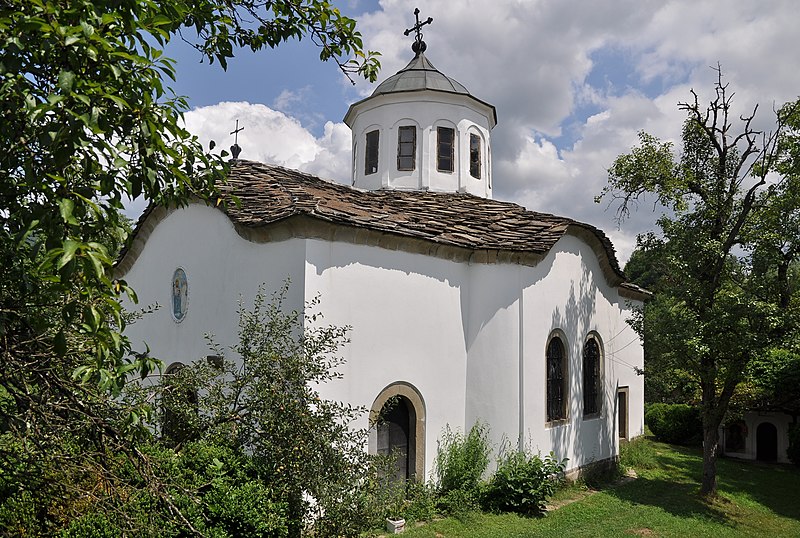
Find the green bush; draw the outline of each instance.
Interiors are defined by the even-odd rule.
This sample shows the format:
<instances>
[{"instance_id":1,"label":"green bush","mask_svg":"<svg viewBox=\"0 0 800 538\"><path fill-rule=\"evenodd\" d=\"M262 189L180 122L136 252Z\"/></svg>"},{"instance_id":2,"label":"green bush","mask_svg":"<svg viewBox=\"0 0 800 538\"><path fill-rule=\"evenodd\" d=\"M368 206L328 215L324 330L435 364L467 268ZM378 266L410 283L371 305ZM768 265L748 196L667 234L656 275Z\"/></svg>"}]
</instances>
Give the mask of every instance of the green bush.
<instances>
[{"instance_id":1,"label":"green bush","mask_svg":"<svg viewBox=\"0 0 800 538\"><path fill-rule=\"evenodd\" d=\"M656 455L651 441L641 437L627 442L621 442L620 447L620 465L625 468L631 468L640 470L647 469L652 469L657 466Z\"/></svg>"},{"instance_id":2,"label":"green bush","mask_svg":"<svg viewBox=\"0 0 800 538\"><path fill-rule=\"evenodd\" d=\"M789 426L788 437L789 445L787 449L787 457L796 465L800 466L800 424L793 424Z\"/></svg>"},{"instance_id":3,"label":"green bush","mask_svg":"<svg viewBox=\"0 0 800 538\"><path fill-rule=\"evenodd\" d=\"M185 523L174 522L170 517L171 506L167 506L162 499L147 492L137 491L127 499L99 499L83 508L81 515L71 520L65 529L58 535L62 538L102 538L128 535L124 528L135 529L135 535L145 537L176 537L189 535L187 528L189 524L199 533L210 538L222 538L244 536L255 538L287 537L290 520L286 503L275 500L276 494L258 477L258 467L251 457L231 448L200 441L188 443L178 452L162 446L141 446L154 470L165 479L166 493L174 505L174 509L179 509L186 519ZM124 466L128 463L122 456L115 461Z\"/></svg>"},{"instance_id":4,"label":"green bush","mask_svg":"<svg viewBox=\"0 0 800 538\"><path fill-rule=\"evenodd\" d=\"M465 436L460 432L450 430L449 425L445 430L439 443L435 463L435 469L439 494L444 494L454 491L462 491L477 498L477 493L482 476L488 466L490 449L489 444L487 427L483 424L476 423Z\"/></svg>"},{"instance_id":5,"label":"green bush","mask_svg":"<svg viewBox=\"0 0 800 538\"><path fill-rule=\"evenodd\" d=\"M72 521L66 530L61 533L60 538L115 538L121 535L121 531L118 526L114 525L105 514L93 512L84 515Z\"/></svg>"},{"instance_id":6,"label":"green bush","mask_svg":"<svg viewBox=\"0 0 800 538\"><path fill-rule=\"evenodd\" d=\"M452 517L461 521L465 520L469 514L480 509L480 494L478 489L472 490L465 490L457 489L441 493L437 501L437 507L440 513Z\"/></svg>"},{"instance_id":7,"label":"green bush","mask_svg":"<svg viewBox=\"0 0 800 538\"><path fill-rule=\"evenodd\" d=\"M436 516L437 512L435 488L430 484L409 481L407 484L406 501L400 514L400 516L408 521L412 522L416 521L429 520Z\"/></svg>"},{"instance_id":8,"label":"green bush","mask_svg":"<svg viewBox=\"0 0 800 538\"><path fill-rule=\"evenodd\" d=\"M497 471L485 488L481 499L486 510L498 512L512 512L525 516L541 515L544 511L547 499L554 494L562 479L562 475L567 460L558 461L552 452L543 458L536 454L510 450L499 457Z\"/></svg>"},{"instance_id":9,"label":"green bush","mask_svg":"<svg viewBox=\"0 0 800 538\"><path fill-rule=\"evenodd\" d=\"M702 421L699 408L685 404L654 403L647 406L645 413L645 421L651 430L655 438L663 442L682 445L699 445L702 441Z\"/></svg>"}]
</instances>

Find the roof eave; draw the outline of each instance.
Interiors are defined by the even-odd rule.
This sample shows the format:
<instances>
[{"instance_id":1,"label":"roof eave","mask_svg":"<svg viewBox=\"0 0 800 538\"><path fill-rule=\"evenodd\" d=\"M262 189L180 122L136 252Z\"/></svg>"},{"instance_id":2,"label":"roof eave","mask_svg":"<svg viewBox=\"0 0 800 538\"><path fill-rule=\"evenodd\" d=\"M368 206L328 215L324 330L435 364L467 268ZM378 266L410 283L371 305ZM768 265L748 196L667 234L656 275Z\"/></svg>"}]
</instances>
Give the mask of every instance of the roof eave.
<instances>
[{"instance_id":1,"label":"roof eave","mask_svg":"<svg viewBox=\"0 0 800 538\"><path fill-rule=\"evenodd\" d=\"M475 97L470 94L464 94L458 92L426 88L409 90L401 90L384 93L374 94L367 97L350 105L343 119L344 123L352 129L356 114L363 104L371 100L384 96L388 96L396 94L405 94L421 92L432 92L439 93L467 98L481 105L489 110L489 130L493 129L497 124L498 121L496 108L492 104Z\"/></svg>"}]
</instances>

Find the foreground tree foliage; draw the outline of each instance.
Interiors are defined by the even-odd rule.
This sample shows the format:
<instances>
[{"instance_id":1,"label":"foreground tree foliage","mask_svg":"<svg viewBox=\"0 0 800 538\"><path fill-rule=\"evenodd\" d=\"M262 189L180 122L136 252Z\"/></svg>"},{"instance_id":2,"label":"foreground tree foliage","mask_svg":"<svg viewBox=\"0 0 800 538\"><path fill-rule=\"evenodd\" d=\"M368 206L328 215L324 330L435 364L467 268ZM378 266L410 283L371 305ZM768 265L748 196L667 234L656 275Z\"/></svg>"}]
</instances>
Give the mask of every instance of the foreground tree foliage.
<instances>
[{"instance_id":1,"label":"foreground tree foliage","mask_svg":"<svg viewBox=\"0 0 800 538\"><path fill-rule=\"evenodd\" d=\"M644 242L662 265L655 273L662 275L655 288L656 295L636 325L646 339L650 364L680 372L697 387L702 407L704 462L701 492L708 495L716 493L716 460L719 441L718 432L732 398L745 380L751 364L768 358L771 349L791 346L798 324L798 306L788 269L797 258L800 236L799 217L798 104L788 104L777 113L777 125L771 133L759 133L753 126L756 111L737 119L732 108L732 95L720 74L711 103L702 106L698 95L692 91L693 100L679 105L688 115L683 127L681 152L676 156L671 144L642 132L639 146L616 159L609 171L609 185L602 194L618 201L621 219L647 193L670 211L658 220L661 236L648 236ZM648 331L648 324L656 323L657 330Z\"/></svg>"},{"instance_id":2,"label":"foreground tree foliage","mask_svg":"<svg viewBox=\"0 0 800 538\"><path fill-rule=\"evenodd\" d=\"M206 534L212 529L227 536L297 536L306 527L317 536L344 536L357 534L368 520L366 495L374 465L365 450L367 430L352 428L353 420L365 415L367 410L322 398L318 388L342 376L336 370L344 361L336 354L346 341L347 328L318 325L317 301L313 301L302 311L288 311L285 307L286 286L267 301L262 289L250 309L240 308L239 341L229 351L215 345L212 360L203 359L164 375L159 385L133 384L127 389L126 400L135 402L159 401L160 412L153 425L163 443L176 449L172 456L203 471L206 462L196 456L197 447L231 455L233 464L220 459L211 462L215 475L221 479L241 473L241 479L229 484L233 496L244 485L252 489L252 499L243 497L242 502L264 505L262 514L227 514L223 521L214 514L230 504L200 480L178 490L169 482L176 496L192 500L193 528ZM164 476L174 477L172 469L164 469ZM270 532L254 532L261 525ZM214 475L208 483L217 484Z\"/></svg>"},{"instance_id":3,"label":"foreground tree foliage","mask_svg":"<svg viewBox=\"0 0 800 538\"><path fill-rule=\"evenodd\" d=\"M315 300L302 311L288 311L285 305L286 286L268 301L260 291L251 309L240 308L239 342L228 351L216 346L215 355L126 386L121 397L133 407L156 401L159 409L145 425L156 434L150 441L138 443L136 454L107 452L103 468L74 473L67 467L65 477L74 481L84 494L56 501L63 511L71 515L58 526L43 527L34 515L39 503L25 494L13 493L0 506L0 527L29 535L59 533L69 537L128 535L162 537L196 535L223 537L265 537L298 536L305 531L315 536L355 536L373 521L370 499L375 493L380 462L365 452L367 430L351 428L353 420L366 414L366 410L322 398L317 389L342 376L335 369L344 362L336 353L346 341L347 328L319 325ZM110 495L101 488L111 475L124 494ZM141 471L146 468L155 481Z\"/></svg>"},{"instance_id":4,"label":"foreground tree foliage","mask_svg":"<svg viewBox=\"0 0 800 538\"><path fill-rule=\"evenodd\" d=\"M273 47L290 38L310 38L320 46L320 58L334 60L345 71L374 79L377 67L375 56L364 52L355 24L326 2L316 0L234 1L56 0L6 0L0 6L0 228L0 254L3 276L0 286L0 498L4 503L25 498L32 511L25 526L8 531L14 534L50 534L81 511L74 499L102 495L128 495L135 486L112 462L112 456L127 453L140 481L169 504L169 496L155 484L158 478L133 440L149 436L141 421L151 413L147 403L131 407L116 399L130 377L149 375L160 363L144 355L133 355L123 333L125 322L119 302L121 293L136 297L125 283L112 278L113 257L126 237L120 211L125 200L143 197L151 203L179 205L196 196L211 203L226 203L216 186L225 176L226 163L203 152L197 140L182 127L181 116L188 104L165 85L176 75L172 61L162 55L162 49L171 39L188 39L205 59L225 66L237 49ZM179 520L180 510L170 504L170 512ZM5 504L3 513L14 513L14 508Z\"/></svg>"}]
</instances>

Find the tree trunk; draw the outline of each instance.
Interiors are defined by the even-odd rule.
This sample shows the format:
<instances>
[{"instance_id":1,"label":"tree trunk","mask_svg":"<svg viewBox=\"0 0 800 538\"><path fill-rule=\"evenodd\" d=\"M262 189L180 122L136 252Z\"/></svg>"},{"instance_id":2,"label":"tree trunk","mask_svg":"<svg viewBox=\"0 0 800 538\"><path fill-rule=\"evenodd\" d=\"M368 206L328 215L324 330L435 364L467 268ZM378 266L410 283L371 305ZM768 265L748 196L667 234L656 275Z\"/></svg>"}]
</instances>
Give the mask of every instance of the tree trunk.
<instances>
[{"instance_id":1,"label":"tree trunk","mask_svg":"<svg viewBox=\"0 0 800 538\"><path fill-rule=\"evenodd\" d=\"M701 487L701 494L705 496L712 496L716 494L717 490L717 458L719 439L719 421L714 420L707 416L703 416L703 467Z\"/></svg>"},{"instance_id":2,"label":"tree trunk","mask_svg":"<svg viewBox=\"0 0 800 538\"><path fill-rule=\"evenodd\" d=\"M295 489L292 489L288 496L288 514L289 518L288 525L288 534L289 538L300 538L302 534L305 514L303 507L302 493Z\"/></svg>"}]
</instances>

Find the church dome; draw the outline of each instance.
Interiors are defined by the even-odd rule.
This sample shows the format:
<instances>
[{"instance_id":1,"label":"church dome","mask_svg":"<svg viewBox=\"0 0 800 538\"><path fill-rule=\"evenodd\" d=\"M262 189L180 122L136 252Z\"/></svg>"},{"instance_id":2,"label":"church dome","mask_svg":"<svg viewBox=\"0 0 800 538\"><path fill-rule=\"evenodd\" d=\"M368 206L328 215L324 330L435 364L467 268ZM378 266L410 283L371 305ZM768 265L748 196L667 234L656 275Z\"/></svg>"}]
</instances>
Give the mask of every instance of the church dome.
<instances>
[{"instance_id":1,"label":"church dome","mask_svg":"<svg viewBox=\"0 0 800 538\"><path fill-rule=\"evenodd\" d=\"M352 130L352 185L365 190L413 190L467 193L491 199L492 187L490 133L498 121L494 106L471 95L464 85L438 70L425 56L426 46L419 29L433 20L419 21L419 10L415 10L417 24L403 34L417 33L413 47L414 57L405 67L379 84L369 96L350 105L343 120Z\"/></svg>"},{"instance_id":2,"label":"church dome","mask_svg":"<svg viewBox=\"0 0 800 538\"><path fill-rule=\"evenodd\" d=\"M425 57L424 53L418 53L407 66L380 84L371 95L373 96L398 92L428 90L439 91L469 95L467 88L457 81L445 75L434 67L432 63Z\"/></svg>"}]
</instances>

